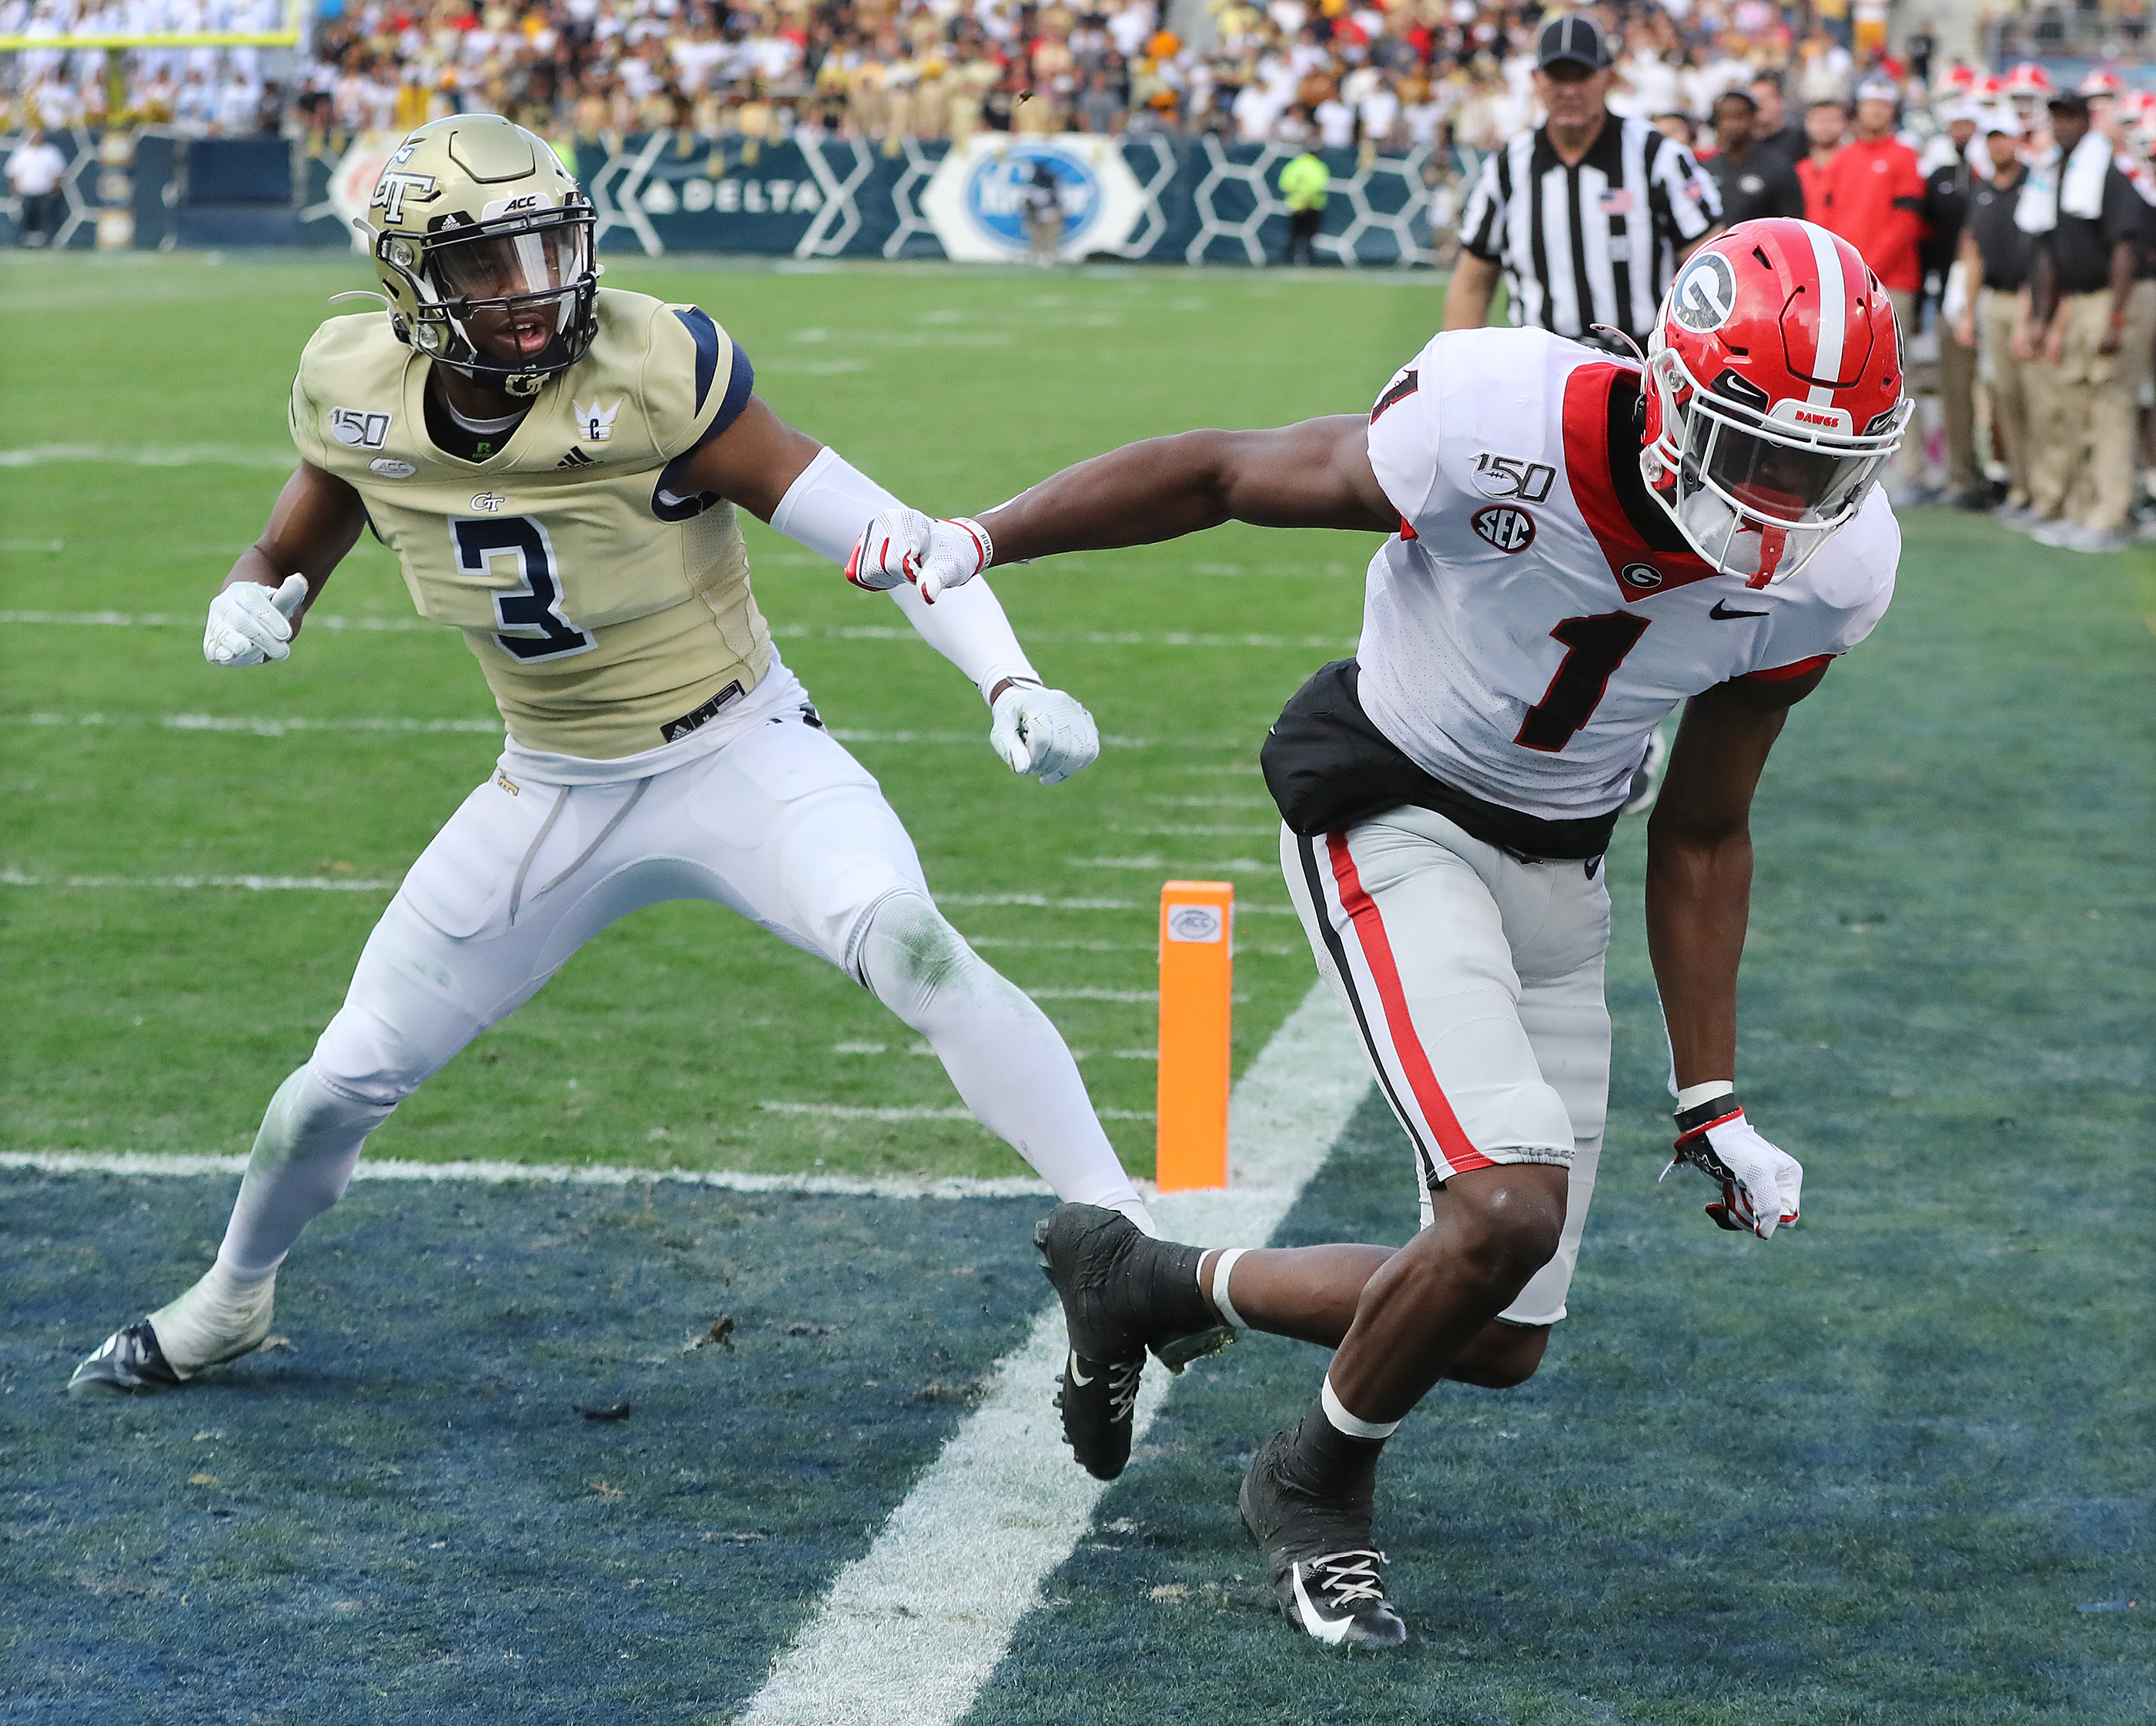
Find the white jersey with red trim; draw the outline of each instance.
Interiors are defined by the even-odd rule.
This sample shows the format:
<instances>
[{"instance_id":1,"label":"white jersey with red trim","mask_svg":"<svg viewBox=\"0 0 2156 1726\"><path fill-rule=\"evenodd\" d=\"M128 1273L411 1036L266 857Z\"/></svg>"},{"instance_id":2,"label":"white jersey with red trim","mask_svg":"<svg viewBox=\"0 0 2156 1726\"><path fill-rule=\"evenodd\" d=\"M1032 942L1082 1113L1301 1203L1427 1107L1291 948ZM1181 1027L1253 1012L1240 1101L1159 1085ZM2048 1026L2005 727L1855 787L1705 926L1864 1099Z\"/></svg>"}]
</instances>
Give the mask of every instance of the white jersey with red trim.
<instances>
[{"instance_id":1,"label":"white jersey with red trim","mask_svg":"<svg viewBox=\"0 0 2156 1726\"><path fill-rule=\"evenodd\" d=\"M1633 462L1639 441L1630 409L1639 369L1541 330L1493 328L1439 334L1392 382L1376 403L1368 440L1372 466L1403 524L1370 562L1359 652L1361 701L1370 720L1425 773L1482 799L1549 820L1603 814L1622 803L1654 727L1681 701L1735 677L1791 677L1855 646L1874 628L1890 601L1900 549L1899 526L1878 489L1825 550L1788 580L1754 589L1686 552L1660 550L1644 541L1611 485L1614 393L1617 462ZM1635 508L1654 510L1641 481Z\"/></svg>"}]
</instances>

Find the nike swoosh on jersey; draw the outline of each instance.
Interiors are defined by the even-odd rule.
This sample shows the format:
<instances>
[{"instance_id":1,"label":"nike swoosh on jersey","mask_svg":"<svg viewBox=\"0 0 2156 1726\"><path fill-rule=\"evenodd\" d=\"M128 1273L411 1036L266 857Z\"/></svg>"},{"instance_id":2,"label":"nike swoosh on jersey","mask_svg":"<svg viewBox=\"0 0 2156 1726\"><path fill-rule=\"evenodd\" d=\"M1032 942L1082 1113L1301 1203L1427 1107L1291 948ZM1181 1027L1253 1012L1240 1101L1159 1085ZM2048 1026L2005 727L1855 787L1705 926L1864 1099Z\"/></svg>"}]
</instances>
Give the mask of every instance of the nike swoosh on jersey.
<instances>
[{"instance_id":1,"label":"nike swoosh on jersey","mask_svg":"<svg viewBox=\"0 0 2156 1726\"><path fill-rule=\"evenodd\" d=\"M1308 1595L1304 1585L1302 1564L1297 1562L1293 1568L1293 1591L1304 1629L1311 1635L1331 1645L1338 1645L1348 1634L1353 1621L1352 1613L1334 1620L1326 1619L1317 1609Z\"/></svg>"},{"instance_id":2,"label":"nike swoosh on jersey","mask_svg":"<svg viewBox=\"0 0 2156 1726\"><path fill-rule=\"evenodd\" d=\"M1087 1376L1081 1370L1079 1359L1074 1352L1070 1353L1068 1369L1072 1384L1076 1386L1084 1386L1094 1382L1097 1375Z\"/></svg>"},{"instance_id":3,"label":"nike swoosh on jersey","mask_svg":"<svg viewBox=\"0 0 2156 1726\"><path fill-rule=\"evenodd\" d=\"M1742 618L1761 617L1769 614L1764 610L1734 609L1727 608L1724 603L1717 600L1710 611L1709 617L1719 620L1727 620Z\"/></svg>"}]
</instances>

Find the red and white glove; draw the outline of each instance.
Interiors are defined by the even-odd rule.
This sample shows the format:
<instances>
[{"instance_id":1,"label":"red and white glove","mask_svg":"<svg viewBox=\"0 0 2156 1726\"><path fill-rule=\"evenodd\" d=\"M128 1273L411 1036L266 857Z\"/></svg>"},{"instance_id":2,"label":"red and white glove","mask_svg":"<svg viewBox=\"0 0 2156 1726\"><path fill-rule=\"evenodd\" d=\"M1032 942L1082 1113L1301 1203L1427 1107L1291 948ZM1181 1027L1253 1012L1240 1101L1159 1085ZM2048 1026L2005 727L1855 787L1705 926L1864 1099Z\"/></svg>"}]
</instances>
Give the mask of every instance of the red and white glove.
<instances>
[{"instance_id":1,"label":"red and white glove","mask_svg":"<svg viewBox=\"0 0 2156 1726\"><path fill-rule=\"evenodd\" d=\"M845 566L847 580L870 591L887 591L910 582L918 588L925 603L932 604L941 593L970 581L988 566L993 557L993 542L987 530L972 518L932 519L915 510L902 507L880 511L865 527Z\"/></svg>"},{"instance_id":2,"label":"red and white glove","mask_svg":"<svg viewBox=\"0 0 2156 1726\"><path fill-rule=\"evenodd\" d=\"M1704 1209L1720 1228L1732 1231L1749 1230L1763 1240L1770 1238L1779 1226L1796 1225L1799 1219L1803 1169L1799 1162L1768 1141L1751 1126L1736 1095L1728 1093L1676 1115L1679 1132L1674 1156L1661 1178L1684 1164L1699 1169L1720 1185L1722 1197Z\"/></svg>"}]
</instances>

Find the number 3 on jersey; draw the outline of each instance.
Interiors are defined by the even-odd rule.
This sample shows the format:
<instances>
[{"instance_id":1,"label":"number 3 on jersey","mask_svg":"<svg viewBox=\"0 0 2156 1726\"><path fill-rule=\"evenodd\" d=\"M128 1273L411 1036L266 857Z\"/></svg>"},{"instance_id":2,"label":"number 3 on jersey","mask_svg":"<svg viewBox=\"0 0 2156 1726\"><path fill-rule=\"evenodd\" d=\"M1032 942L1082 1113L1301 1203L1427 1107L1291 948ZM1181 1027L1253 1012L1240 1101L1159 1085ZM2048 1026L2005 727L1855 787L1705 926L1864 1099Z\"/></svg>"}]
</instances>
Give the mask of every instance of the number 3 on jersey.
<instances>
[{"instance_id":1,"label":"number 3 on jersey","mask_svg":"<svg viewBox=\"0 0 2156 1726\"><path fill-rule=\"evenodd\" d=\"M495 639L505 651L526 662L581 654L596 646L595 638L574 625L562 613L551 542L542 524L531 517L513 516L499 518L449 518L461 573L487 578L494 557L514 556L521 586L493 597L500 631Z\"/></svg>"},{"instance_id":2,"label":"number 3 on jersey","mask_svg":"<svg viewBox=\"0 0 2156 1726\"><path fill-rule=\"evenodd\" d=\"M1626 612L1564 619L1548 633L1568 649L1542 700L1527 711L1515 742L1526 747L1546 753L1561 752L1589 722L1613 675L1649 627L1649 620Z\"/></svg>"}]
</instances>

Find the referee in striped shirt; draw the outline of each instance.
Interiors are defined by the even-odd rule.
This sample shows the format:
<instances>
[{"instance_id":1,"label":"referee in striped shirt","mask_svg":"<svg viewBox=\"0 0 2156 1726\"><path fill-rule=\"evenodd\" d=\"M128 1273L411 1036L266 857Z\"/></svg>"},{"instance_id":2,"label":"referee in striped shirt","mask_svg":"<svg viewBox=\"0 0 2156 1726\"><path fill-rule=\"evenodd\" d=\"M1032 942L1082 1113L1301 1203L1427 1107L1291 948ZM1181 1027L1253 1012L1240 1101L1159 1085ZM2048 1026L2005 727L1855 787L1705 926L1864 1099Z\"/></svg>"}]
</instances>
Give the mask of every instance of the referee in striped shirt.
<instances>
[{"instance_id":1,"label":"referee in striped shirt","mask_svg":"<svg viewBox=\"0 0 2156 1726\"><path fill-rule=\"evenodd\" d=\"M1508 285L1512 321L1602 347L1613 345L1591 333L1594 325L1613 326L1645 347L1662 297L1683 258L1721 226L1720 196L1689 150L1643 121L1613 116L1604 103L1614 75L1603 33L1589 17L1576 13L1545 23L1539 34L1534 85L1548 118L1543 126L1513 137L1486 159L1459 225L1464 247L1448 290L1444 327L1455 331L1483 325L1501 272Z\"/></svg>"}]
</instances>

